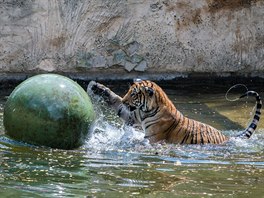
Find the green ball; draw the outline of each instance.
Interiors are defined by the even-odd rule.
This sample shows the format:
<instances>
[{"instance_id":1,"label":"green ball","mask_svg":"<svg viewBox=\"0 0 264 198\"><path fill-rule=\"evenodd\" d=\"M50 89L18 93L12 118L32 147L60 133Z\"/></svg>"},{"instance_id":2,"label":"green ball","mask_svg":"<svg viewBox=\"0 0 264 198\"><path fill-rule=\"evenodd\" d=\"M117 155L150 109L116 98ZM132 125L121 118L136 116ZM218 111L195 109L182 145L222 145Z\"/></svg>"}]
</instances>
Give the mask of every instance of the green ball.
<instances>
[{"instance_id":1,"label":"green ball","mask_svg":"<svg viewBox=\"0 0 264 198\"><path fill-rule=\"evenodd\" d=\"M64 149L71 149L76 148L82 145L91 128L91 126L95 118L94 110L90 99L84 89L75 82L68 78L60 75L50 74L42 74L30 78L18 85L8 98L4 108L4 116L3 120L5 129L7 135L17 140L36 145L48 146L48 147Z\"/></svg>"}]
</instances>

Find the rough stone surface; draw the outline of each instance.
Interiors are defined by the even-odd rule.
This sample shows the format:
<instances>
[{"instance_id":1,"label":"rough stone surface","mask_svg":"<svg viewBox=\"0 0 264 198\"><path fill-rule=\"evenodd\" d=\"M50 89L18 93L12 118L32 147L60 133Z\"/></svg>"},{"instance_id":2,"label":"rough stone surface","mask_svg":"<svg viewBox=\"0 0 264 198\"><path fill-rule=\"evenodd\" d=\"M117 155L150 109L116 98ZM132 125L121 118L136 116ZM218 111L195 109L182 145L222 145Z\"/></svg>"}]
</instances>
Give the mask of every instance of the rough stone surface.
<instances>
[{"instance_id":1,"label":"rough stone surface","mask_svg":"<svg viewBox=\"0 0 264 198\"><path fill-rule=\"evenodd\" d=\"M191 73L195 72L236 73L251 73L262 74L264 69L264 0L201 0L197 1L187 0L135 0L131 1L115 0L92 0L88 1L82 0L71 1L67 0L54 0L50 1L44 0L6 0L0 2L0 72L83 72L98 71L102 73L109 70L120 71L124 74L135 71L142 72L176 72Z\"/></svg>"}]
</instances>

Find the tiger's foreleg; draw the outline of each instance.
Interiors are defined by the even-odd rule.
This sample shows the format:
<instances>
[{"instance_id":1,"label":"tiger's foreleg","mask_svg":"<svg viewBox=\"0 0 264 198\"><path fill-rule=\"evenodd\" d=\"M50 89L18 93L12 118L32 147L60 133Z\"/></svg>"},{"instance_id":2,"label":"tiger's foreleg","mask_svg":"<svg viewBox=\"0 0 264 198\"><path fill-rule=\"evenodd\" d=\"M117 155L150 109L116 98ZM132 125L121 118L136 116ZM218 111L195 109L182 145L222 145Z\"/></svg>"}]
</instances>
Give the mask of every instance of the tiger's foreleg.
<instances>
[{"instance_id":1,"label":"tiger's foreleg","mask_svg":"<svg viewBox=\"0 0 264 198\"><path fill-rule=\"evenodd\" d=\"M103 98L103 99L109 106L115 110L118 116L122 118L125 122L125 123L129 125L133 125L135 122L135 121L129 110L127 108L122 102L122 97L116 94L107 87L101 84L94 81L91 81L88 85L87 91L89 95L95 94Z\"/></svg>"}]
</instances>

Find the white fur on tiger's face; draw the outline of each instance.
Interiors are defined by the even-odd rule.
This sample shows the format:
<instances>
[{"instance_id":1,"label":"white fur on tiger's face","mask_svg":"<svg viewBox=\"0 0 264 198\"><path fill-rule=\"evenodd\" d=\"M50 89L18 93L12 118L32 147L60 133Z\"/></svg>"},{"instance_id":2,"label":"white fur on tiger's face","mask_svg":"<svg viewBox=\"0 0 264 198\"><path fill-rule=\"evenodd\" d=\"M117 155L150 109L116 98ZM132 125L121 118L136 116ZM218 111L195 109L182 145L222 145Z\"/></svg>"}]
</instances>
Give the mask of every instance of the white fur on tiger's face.
<instances>
[{"instance_id":1,"label":"white fur on tiger's face","mask_svg":"<svg viewBox=\"0 0 264 198\"><path fill-rule=\"evenodd\" d=\"M126 94L122 99L123 104L124 104L132 111L136 109L141 109L141 111L147 112L153 110L151 109L157 108L158 104L157 100L155 99L157 98L155 95L156 93L154 88L149 86L148 87L146 83L143 83L146 81L141 81L143 82L137 82L132 85L129 90Z\"/></svg>"}]
</instances>

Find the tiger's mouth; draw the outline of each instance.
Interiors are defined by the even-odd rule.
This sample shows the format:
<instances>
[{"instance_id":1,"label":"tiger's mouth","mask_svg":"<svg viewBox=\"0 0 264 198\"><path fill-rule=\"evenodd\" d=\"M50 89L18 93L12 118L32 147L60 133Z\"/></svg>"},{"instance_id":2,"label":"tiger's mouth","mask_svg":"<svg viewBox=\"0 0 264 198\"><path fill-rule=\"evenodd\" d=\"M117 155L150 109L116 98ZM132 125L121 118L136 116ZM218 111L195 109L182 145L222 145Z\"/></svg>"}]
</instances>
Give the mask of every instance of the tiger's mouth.
<instances>
[{"instance_id":1,"label":"tiger's mouth","mask_svg":"<svg viewBox=\"0 0 264 198\"><path fill-rule=\"evenodd\" d=\"M135 111L136 109L136 107L135 106L131 106L129 105L128 107L130 111Z\"/></svg>"}]
</instances>

